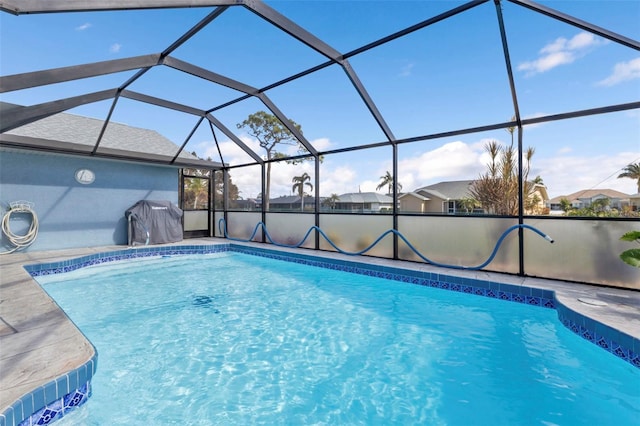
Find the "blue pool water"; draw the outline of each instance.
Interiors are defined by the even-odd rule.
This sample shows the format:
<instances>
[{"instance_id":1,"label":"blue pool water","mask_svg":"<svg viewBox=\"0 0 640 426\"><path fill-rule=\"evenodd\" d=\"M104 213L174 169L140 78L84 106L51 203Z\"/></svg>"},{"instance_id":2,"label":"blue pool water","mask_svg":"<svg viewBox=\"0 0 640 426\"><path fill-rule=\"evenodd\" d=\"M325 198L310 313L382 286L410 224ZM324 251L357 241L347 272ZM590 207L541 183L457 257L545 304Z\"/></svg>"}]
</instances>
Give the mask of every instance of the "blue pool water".
<instances>
[{"instance_id":1,"label":"blue pool water","mask_svg":"<svg viewBox=\"0 0 640 426\"><path fill-rule=\"evenodd\" d=\"M640 417L640 370L572 333L559 322L555 310L236 253L209 254L129 261L36 278L94 344L99 354L98 371L93 380L93 395L89 402L61 420L59 425L211 425L404 424L461 425L634 425Z\"/></svg>"}]
</instances>

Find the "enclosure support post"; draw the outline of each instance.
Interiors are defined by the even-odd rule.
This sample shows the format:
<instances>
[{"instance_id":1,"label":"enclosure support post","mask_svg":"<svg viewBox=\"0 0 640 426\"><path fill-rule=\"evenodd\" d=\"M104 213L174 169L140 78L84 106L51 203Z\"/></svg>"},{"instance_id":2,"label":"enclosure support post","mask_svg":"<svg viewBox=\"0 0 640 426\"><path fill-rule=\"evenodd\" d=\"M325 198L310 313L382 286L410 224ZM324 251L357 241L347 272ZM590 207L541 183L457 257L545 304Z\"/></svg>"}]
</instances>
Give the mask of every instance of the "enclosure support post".
<instances>
[{"instance_id":1,"label":"enclosure support post","mask_svg":"<svg viewBox=\"0 0 640 426\"><path fill-rule=\"evenodd\" d=\"M315 206L314 223L317 228L321 227L320 226L320 200L319 196L320 190L320 160L317 155L315 158ZM320 233L316 230L314 234L315 238L314 246L315 250L320 250Z\"/></svg>"},{"instance_id":2,"label":"enclosure support post","mask_svg":"<svg viewBox=\"0 0 640 426\"><path fill-rule=\"evenodd\" d=\"M519 108L512 67L510 57L505 26L501 6L501 0L494 0L501 37L504 57L511 92L514 111L514 117L517 124L518 134L518 221L519 225L523 224L524 205L524 197L523 190L524 186L522 180L523 176L522 172L523 168L522 145L522 123ZM524 275L524 232L522 226L520 226L518 232L519 256L519 275Z\"/></svg>"},{"instance_id":3,"label":"enclosure support post","mask_svg":"<svg viewBox=\"0 0 640 426\"><path fill-rule=\"evenodd\" d=\"M265 201L266 181L266 169L265 164L263 161L261 164L261 191L262 195L261 212L261 222L266 226L266 205ZM262 234L261 241L262 243L266 243L265 231L262 228L261 233ZM267 200L268 202L268 197Z\"/></svg>"},{"instance_id":4,"label":"enclosure support post","mask_svg":"<svg viewBox=\"0 0 640 426\"><path fill-rule=\"evenodd\" d=\"M392 148L393 153L392 156L393 166L392 164L393 182L392 198L393 200L392 212L393 220L393 230L398 231L398 162L398 151L397 144L393 143ZM398 261L398 235L394 231L393 236L393 259Z\"/></svg>"},{"instance_id":5,"label":"enclosure support post","mask_svg":"<svg viewBox=\"0 0 640 426\"><path fill-rule=\"evenodd\" d=\"M222 194L223 200L222 200L225 229L227 229L228 225L228 209L229 205L228 200L228 169L223 167L223 189Z\"/></svg>"}]
</instances>

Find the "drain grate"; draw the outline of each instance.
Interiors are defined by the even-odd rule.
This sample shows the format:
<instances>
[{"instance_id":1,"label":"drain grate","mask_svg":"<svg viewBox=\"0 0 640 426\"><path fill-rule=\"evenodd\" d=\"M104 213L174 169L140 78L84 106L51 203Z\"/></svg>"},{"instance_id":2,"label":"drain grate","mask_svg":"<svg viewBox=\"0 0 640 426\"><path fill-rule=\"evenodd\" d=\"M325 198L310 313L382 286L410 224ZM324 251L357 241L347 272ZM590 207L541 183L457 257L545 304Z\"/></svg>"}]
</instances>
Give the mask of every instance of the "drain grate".
<instances>
[{"instance_id":1,"label":"drain grate","mask_svg":"<svg viewBox=\"0 0 640 426\"><path fill-rule=\"evenodd\" d=\"M213 309L213 313L219 313L219 310L215 308L214 302L217 297L208 295L194 295L192 299L192 305L197 307Z\"/></svg>"}]
</instances>

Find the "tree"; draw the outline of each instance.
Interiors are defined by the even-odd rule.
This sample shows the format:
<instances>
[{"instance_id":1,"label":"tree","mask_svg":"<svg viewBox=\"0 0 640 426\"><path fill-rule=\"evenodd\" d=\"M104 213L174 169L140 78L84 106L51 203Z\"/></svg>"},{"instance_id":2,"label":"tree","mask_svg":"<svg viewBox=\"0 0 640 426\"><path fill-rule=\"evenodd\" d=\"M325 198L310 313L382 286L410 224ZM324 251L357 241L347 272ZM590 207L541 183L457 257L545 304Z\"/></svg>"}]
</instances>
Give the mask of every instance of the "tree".
<instances>
[{"instance_id":1,"label":"tree","mask_svg":"<svg viewBox=\"0 0 640 426\"><path fill-rule=\"evenodd\" d=\"M335 209L337 203L340 199L337 193L332 193L330 197L326 198L323 202L323 204L329 206L331 210Z\"/></svg>"},{"instance_id":2,"label":"tree","mask_svg":"<svg viewBox=\"0 0 640 426\"><path fill-rule=\"evenodd\" d=\"M305 185L309 186L311 192L313 189L313 185L309 182L311 178L309 174L305 172L301 176L297 176L293 177L292 182L293 182L292 191L297 192L301 199L301 211L304 211L304 187Z\"/></svg>"},{"instance_id":3,"label":"tree","mask_svg":"<svg viewBox=\"0 0 640 426\"><path fill-rule=\"evenodd\" d=\"M488 213L500 215L517 215L519 208L518 161L517 149L513 146L513 138L510 146L503 146L496 141L490 141L485 146L485 150L490 154L490 160L487 172L482 174L475 180L470 189L472 195ZM533 187L533 183L528 181L531 161L535 150L529 146L524 155L522 176L523 182L523 193L528 199Z\"/></svg>"},{"instance_id":4,"label":"tree","mask_svg":"<svg viewBox=\"0 0 640 426\"><path fill-rule=\"evenodd\" d=\"M388 194L391 194L393 186L394 181L394 177L391 175L389 171L386 171L386 174L380 177L381 181L380 183L376 188L376 190L380 190L382 188L386 186L388 187ZM398 182L396 187L399 192L402 188L402 185Z\"/></svg>"},{"instance_id":5,"label":"tree","mask_svg":"<svg viewBox=\"0 0 640 426\"><path fill-rule=\"evenodd\" d=\"M573 207L571 203L568 199L563 197L563 198L560 199L560 207L563 211L563 212L567 213L573 209Z\"/></svg>"},{"instance_id":6,"label":"tree","mask_svg":"<svg viewBox=\"0 0 640 426\"><path fill-rule=\"evenodd\" d=\"M190 203L193 210L200 208L208 208L207 203L209 194L208 189L209 180L208 177L184 177L184 204Z\"/></svg>"},{"instance_id":7,"label":"tree","mask_svg":"<svg viewBox=\"0 0 640 426\"><path fill-rule=\"evenodd\" d=\"M224 186L223 175L222 171L217 171L214 176L215 206L216 209L223 209L223 202ZM234 201L241 199L239 190L237 186L233 183L231 175L228 175L227 189L229 201L229 208L235 208L238 204Z\"/></svg>"},{"instance_id":8,"label":"tree","mask_svg":"<svg viewBox=\"0 0 640 426\"><path fill-rule=\"evenodd\" d=\"M265 149L266 155L266 173L265 192L263 195L263 201L267 210L269 209L271 170L271 160L279 158L285 158L284 154L278 151L278 145L297 145L301 153L306 152L290 130L276 117L263 111L259 111L250 115L241 123L237 124L237 129L248 128L248 133L257 139L261 148ZM301 126L292 120L289 120L292 126L301 132ZM290 163L296 163L302 160L295 160Z\"/></svg>"},{"instance_id":9,"label":"tree","mask_svg":"<svg viewBox=\"0 0 640 426\"><path fill-rule=\"evenodd\" d=\"M459 202L460 206L464 209L467 214L469 214L473 213L474 209L479 206L479 204L477 200L473 198L469 197L464 197L466 198L462 198Z\"/></svg>"},{"instance_id":10,"label":"tree","mask_svg":"<svg viewBox=\"0 0 640 426\"><path fill-rule=\"evenodd\" d=\"M628 178L635 179L637 184L637 190L640 194L640 163L633 163L628 165L623 169L623 173L619 174L617 178Z\"/></svg>"}]
</instances>

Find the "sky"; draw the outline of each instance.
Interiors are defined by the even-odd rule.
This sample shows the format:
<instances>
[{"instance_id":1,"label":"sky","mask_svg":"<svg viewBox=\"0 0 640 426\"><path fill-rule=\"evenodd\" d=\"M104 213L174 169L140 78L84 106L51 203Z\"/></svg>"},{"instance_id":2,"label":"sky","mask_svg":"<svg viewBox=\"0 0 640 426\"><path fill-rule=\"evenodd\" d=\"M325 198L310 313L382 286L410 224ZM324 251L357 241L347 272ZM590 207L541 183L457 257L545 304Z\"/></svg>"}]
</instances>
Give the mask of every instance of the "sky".
<instances>
[{"instance_id":1,"label":"sky","mask_svg":"<svg viewBox=\"0 0 640 426\"><path fill-rule=\"evenodd\" d=\"M514 115L514 103L510 90L494 2L489 2L348 59L349 63L396 139L400 140L509 121ZM640 101L640 52L505 1L500 9L504 18L517 102L523 119ZM159 10L20 15L0 14L0 76L162 52L214 8L160 9ZM634 180L616 178L627 164L640 162L640 109L524 126L523 145L535 149L529 177L541 176L552 198L586 189L607 188L630 194L638 192ZM243 8L233 6L173 52L171 56L259 89L325 62L327 58ZM385 136L342 67L334 65L264 92L286 116L300 124L307 140L320 152L387 141ZM266 1L267 4L342 54L346 53L463 4L459 1L304 0L300 1ZM507 146L513 135L504 129L398 144L398 179L405 192L442 181L474 179L487 169L486 143L494 139ZM320 195L376 191L383 175L392 169L392 150L390 146L324 156L320 169ZM155 66L127 89L206 110L241 97L241 93L162 66ZM573 1L543 1L539 3L633 40L640 40L640 0ZM111 120L133 126L154 129L180 147L195 127L199 117L120 98ZM30 105L120 86L135 73L131 71L1 94L1 101ZM249 164L253 160L217 128L213 133L206 123L195 130L185 149L231 165ZM250 114L267 108L254 97L216 111L212 114L259 155L265 156L257 141L237 126ZM296 165L276 164L272 171L272 197L292 194L292 178L306 172L314 176L313 163ZM256 197L260 191L258 167L231 169L232 178L244 198ZM105 119L112 101L103 101L66 112ZM281 151L295 153L297 146L282 146Z\"/></svg>"}]
</instances>

